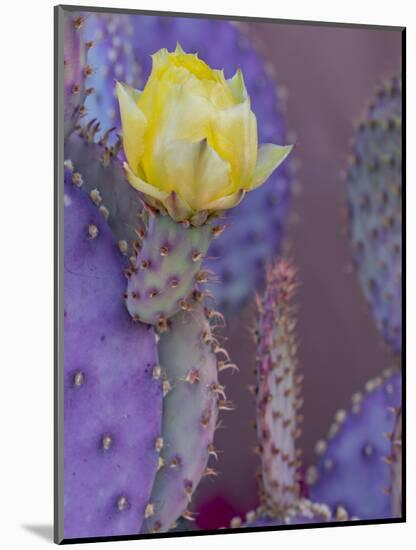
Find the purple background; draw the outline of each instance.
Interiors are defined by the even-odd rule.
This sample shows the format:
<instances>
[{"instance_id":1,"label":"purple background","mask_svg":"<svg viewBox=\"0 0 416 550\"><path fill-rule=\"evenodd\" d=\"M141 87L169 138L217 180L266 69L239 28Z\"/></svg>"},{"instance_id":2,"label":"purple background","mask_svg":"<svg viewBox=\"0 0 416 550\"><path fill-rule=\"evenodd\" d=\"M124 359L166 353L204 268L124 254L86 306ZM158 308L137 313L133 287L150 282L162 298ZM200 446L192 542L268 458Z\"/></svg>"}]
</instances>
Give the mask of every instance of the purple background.
<instances>
[{"instance_id":1,"label":"purple background","mask_svg":"<svg viewBox=\"0 0 416 550\"><path fill-rule=\"evenodd\" d=\"M304 452L304 464L315 463L314 446L317 440L326 435L335 412L341 408L349 408L351 394L362 388L365 382L393 364L391 354L377 333L354 274L350 269L351 258L345 218L345 186L340 175L346 164L354 120L362 113L375 88L384 79L401 71L401 32L392 31L250 22L246 25L249 37L259 43L265 57L276 70L278 82L288 89L287 116L289 125L295 132L299 187L292 209L292 220L287 230L287 251L298 267L301 284L297 294L299 313L298 333L300 367L305 376L303 413L305 417L300 445ZM255 431L250 425L254 419L254 401L246 386L255 382L253 373L255 350L248 330L252 322L253 308L249 305L243 313L229 323L227 348L233 361L240 366L240 373L233 375L224 372L220 380L227 386L227 397L236 402L236 411L221 414L225 426L216 433L216 444L222 451L218 465L219 477L202 482L197 493L196 509L202 512L198 523L203 529L224 526L231 515L248 511L257 501L254 474L259 462L251 450L255 445Z\"/></svg>"}]
</instances>

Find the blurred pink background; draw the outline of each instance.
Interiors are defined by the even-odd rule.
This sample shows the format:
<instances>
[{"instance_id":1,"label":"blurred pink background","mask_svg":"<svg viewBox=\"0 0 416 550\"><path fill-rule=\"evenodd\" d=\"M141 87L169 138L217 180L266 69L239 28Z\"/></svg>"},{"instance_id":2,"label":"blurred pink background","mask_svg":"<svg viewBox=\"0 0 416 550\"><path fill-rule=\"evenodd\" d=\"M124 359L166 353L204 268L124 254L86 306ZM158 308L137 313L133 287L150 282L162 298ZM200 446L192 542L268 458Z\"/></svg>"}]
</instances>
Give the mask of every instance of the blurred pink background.
<instances>
[{"instance_id":1,"label":"blurred pink background","mask_svg":"<svg viewBox=\"0 0 416 550\"><path fill-rule=\"evenodd\" d=\"M292 220L287 229L287 252L298 266L301 284L296 297L299 310L298 335L300 347L300 364L304 377L303 435L300 440L306 465L316 463L314 445L318 439L326 435L335 412L341 408L349 408L351 395L362 388L365 382L392 364L392 356L377 333L354 274L349 269L351 258L343 210L345 206L345 185L339 176L345 167L355 119L362 113L375 88L384 79L401 72L401 35L399 31L251 22L247 24L248 36L260 46L267 61L275 68L279 84L287 87L287 121L295 136L300 188L292 207ZM227 397L234 401L237 410L221 413L224 428L217 431L215 443L221 450L218 467L219 476L202 481L197 493L194 509L201 512L198 522L200 527L209 529L225 526L234 514L243 514L257 504L255 473L259 461L252 451L256 443L252 422L255 414L254 401L246 386L255 382L253 373L255 352L249 331L254 308L250 304L243 314L229 323L227 348L233 361L241 367L238 374L224 373L221 378L227 389Z\"/></svg>"}]
</instances>

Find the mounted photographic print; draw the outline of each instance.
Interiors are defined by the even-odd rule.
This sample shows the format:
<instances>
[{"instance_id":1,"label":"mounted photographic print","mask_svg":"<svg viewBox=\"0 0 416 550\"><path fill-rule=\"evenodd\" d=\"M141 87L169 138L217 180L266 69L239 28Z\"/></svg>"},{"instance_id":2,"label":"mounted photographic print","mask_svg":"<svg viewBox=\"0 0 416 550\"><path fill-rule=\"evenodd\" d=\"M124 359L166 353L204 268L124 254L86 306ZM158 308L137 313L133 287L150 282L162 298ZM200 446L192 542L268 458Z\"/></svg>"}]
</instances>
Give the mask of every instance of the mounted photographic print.
<instances>
[{"instance_id":1,"label":"mounted photographic print","mask_svg":"<svg viewBox=\"0 0 416 550\"><path fill-rule=\"evenodd\" d=\"M56 113L55 250L55 543L67 543L370 523L405 521L402 449L404 401L402 246L402 155L404 128L404 28L383 27L60 6L55 8Z\"/></svg>"}]
</instances>

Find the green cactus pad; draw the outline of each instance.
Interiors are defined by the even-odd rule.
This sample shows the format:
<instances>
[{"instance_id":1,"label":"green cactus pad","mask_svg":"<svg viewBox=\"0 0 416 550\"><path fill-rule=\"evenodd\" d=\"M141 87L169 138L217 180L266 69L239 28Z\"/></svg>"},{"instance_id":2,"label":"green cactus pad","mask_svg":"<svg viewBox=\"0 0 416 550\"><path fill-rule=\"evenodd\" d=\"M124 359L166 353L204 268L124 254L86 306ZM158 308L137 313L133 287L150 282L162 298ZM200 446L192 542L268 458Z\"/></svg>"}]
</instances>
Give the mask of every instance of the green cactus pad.
<instances>
[{"instance_id":1,"label":"green cactus pad","mask_svg":"<svg viewBox=\"0 0 416 550\"><path fill-rule=\"evenodd\" d=\"M143 240L131 267L126 272L128 279L126 298L127 308L133 319L157 326L163 327L168 319L182 309L187 310L189 297L199 284L207 280L208 274L201 270L201 265L214 234L213 229L209 224L197 228L174 222L170 217L157 214L148 216L146 230L142 236Z\"/></svg>"},{"instance_id":2,"label":"green cactus pad","mask_svg":"<svg viewBox=\"0 0 416 550\"><path fill-rule=\"evenodd\" d=\"M207 468L209 457L216 454L213 444L213 439L217 421L218 409L227 408L223 388L218 383L218 369L210 325L203 307L194 302L192 311L182 311L168 321L168 329L161 335L158 347L160 369L155 375L163 378L164 400L162 422L162 435L160 455L160 468L156 477L142 527L142 532L159 532L166 531L175 526L176 520L182 515L187 519L193 518L187 509L197 485L204 475L215 475L214 469Z\"/></svg>"}]
</instances>

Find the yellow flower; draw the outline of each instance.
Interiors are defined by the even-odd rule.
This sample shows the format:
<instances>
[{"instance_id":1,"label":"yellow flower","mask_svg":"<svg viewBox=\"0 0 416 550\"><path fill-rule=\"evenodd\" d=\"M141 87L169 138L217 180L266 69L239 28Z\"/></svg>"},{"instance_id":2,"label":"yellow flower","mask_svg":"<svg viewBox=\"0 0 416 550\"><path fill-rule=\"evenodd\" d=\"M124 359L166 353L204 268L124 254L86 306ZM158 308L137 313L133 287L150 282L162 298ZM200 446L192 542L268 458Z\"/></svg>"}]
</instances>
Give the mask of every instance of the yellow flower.
<instances>
[{"instance_id":1,"label":"yellow flower","mask_svg":"<svg viewBox=\"0 0 416 550\"><path fill-rule=\"evenodd\" d=\"M178 44L175 53L162 48L152 56L152 71L142 93L118 81L116 89L120 107L124 148L127 160L125 168L130 184L138 190L149 205L164 212L168 212L175 221L188 220L195 225L200 225L210 216L237 205L242 199L245 193L259 187L290 152L292 147L269 144L258 145L256 116L252 113L241 70L237 71L233 78L226 80L222 71L212 69L194 54L186 54Z\"/></svg>"}]
</instances>

